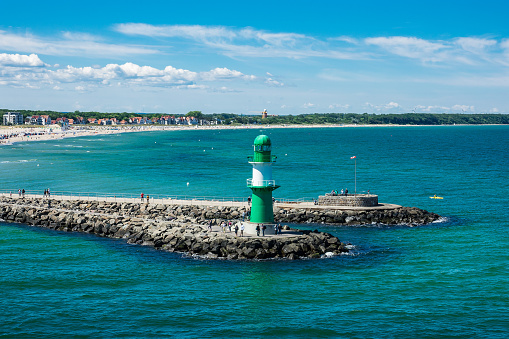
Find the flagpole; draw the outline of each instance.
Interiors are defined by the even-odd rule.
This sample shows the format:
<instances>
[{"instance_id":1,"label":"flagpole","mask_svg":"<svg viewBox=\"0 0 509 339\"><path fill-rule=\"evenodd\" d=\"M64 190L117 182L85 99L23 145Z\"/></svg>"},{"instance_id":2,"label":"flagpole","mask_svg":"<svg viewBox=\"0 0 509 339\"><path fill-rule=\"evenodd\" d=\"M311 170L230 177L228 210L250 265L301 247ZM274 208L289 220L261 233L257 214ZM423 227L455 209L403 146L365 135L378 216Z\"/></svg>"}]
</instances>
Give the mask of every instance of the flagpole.
<instances>
[{"instance_id":1,"label":"flagpole","mask_svg":"<svg viewBox=\"0 0 509 339\"><path fill-rule=\"evenodd\" d=\"M355 160L355 191L353 192L355 192L354 196L356 196L356 157Z\"/></svg>"}]
</instances>

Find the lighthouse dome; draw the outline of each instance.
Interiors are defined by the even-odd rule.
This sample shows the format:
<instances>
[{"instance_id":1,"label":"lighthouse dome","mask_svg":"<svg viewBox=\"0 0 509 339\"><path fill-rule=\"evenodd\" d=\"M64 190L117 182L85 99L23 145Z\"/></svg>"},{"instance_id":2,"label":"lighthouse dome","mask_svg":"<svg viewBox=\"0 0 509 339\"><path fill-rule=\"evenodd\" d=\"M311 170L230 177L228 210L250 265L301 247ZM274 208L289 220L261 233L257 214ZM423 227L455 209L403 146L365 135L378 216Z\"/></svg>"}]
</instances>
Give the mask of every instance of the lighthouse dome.
<instances>
[{"instance_id":1,"label":"lighthouse dome","mask_svg":"<svg viewBox=\"0 0 509 339\"><path fill-rule=\"evenodd\" d=\"M255 146L260 145L271 145L271 141L269 137L266 135L260 135L255 138L254 143Z\"/></svg>"}]
</instances>

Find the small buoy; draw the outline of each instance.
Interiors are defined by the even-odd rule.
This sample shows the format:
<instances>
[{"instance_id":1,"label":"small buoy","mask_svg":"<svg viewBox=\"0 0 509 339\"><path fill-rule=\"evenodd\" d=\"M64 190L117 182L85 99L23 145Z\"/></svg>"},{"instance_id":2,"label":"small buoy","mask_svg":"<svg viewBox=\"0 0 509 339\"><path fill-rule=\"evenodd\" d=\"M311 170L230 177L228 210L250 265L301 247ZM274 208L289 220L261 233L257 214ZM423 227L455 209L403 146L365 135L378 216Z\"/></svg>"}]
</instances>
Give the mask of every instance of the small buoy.
<instances>
[{"instance_id":1,"label":"small buoy","mask_svg":"<svg viewBox=\"0 0 509 339\"><path fill-rule=\"evenodd\" d=\"M187 182L187 186L189 186L189 182Z\"/></svg>"},{"instance_id":2,"label":"small buoy","mask_svg":"<svg viewBox=\"0 0 509 339\"><path fill-rule=\"evenodd\" d=\"M157 143L156 141L155 143Z\"/></svg>"},{"instance_id":3,"label":"small buoy","mask_svg":"<svg viewBox=\"0 0 509 339\"><path fill-rule=\"evenodd\" d=\"M39 167L39 164L37 164L37 167Z\"/></svg>"},{"instance_id":4,"label":"small buoy","mask_svg":"<svg viewBox=\"0 0 509 339\"><path fill-rule=\"evenodd\" d=\"M203 150L204 152L206 151L204 150Z\"/></svg>"},{"instance_id":5,"label":"small buoy","mask_svg":"<svg viewBox=\"0 0 509 339\"><path fill-rule=\"evenodd\" d=\"M284 155L287 156L287 154Z\"/></svg>"}]
</instances>

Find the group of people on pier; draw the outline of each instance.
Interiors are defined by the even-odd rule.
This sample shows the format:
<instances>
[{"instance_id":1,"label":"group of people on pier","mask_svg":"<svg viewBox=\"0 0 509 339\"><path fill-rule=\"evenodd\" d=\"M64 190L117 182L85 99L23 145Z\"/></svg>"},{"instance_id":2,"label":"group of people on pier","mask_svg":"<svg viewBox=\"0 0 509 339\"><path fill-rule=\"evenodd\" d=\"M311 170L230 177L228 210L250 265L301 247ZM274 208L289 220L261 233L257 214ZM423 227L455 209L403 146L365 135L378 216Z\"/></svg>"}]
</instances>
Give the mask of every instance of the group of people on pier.
<instances>
[{"instance_id":1,"label":"group of people on pier","mask_svg":"<svg viewBox=\"0 0 509 339\"><path fill-rule=\"evenodd\" d=\"M236 236L244 237L245 226L243 222L237 221L238 222L230 221L222 221L219 225L221 233L234 232ZM268 226L264 224L257 224L256 229L257 236L260 236L261 231L261 236L265 236L265 232ZM281 224L274 224L274 235L281 235L283 229ZM213 231L213 226L214 222L212 219L208 221L207 228L210 233Z\"/></svg>"},{"instance_id":2,"label":"group of people on pier","mask_svg":"<svg viewBox=\"0 0 509 339\"><path fill-rule=\"evenodd\" d=\"M339 190L333 190L327 195L332 196L338 196L343 195L347 196L348 194L348 189L347 187L344 191L342 188L340 192L337 191Z\"/></svg>"},{"instance_id":3,"label":"group of people on pier","mask_svg":"<svg viewBox=\"0 0 509 339\"><path fill-rule=\"evenodd\" d=\"M18 194L19 198L24 198L25 196L25 189L18 189ZM10 198L12 198L12 190L10 193Z\"/></svg>"},{"instance_id":4,"label":"group of people on pier","mask_svg":"<svg viewBox=\"0 0 509 339\"><path fill-rule=\"evenodd\" d=\"M259 223L256 227L257 236L260 236L260 231L262 232L262 236L265 236L265 232L267 228L267 227L264 223L260 228L260 224ZM274 229L274 235L282 234L282 228L281 224L275 224L273 225Z\"/></svg>"}]
</instances>

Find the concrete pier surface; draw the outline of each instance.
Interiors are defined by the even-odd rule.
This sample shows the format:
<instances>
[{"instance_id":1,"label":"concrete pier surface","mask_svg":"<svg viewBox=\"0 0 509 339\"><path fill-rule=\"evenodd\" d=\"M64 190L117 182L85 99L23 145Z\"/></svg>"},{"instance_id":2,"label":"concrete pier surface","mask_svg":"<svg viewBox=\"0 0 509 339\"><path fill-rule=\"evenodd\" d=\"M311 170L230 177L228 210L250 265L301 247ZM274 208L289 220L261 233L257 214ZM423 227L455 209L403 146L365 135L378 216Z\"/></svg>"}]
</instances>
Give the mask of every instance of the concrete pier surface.
<instances>
[{"instance_id":1,"label":"concrete pier surface","mask_svg":"<svg viewBox=\"0 0 509 339\"><path fill-rule=\"evenodd\" d=\"M335 206L317 205L312 202L276 202L274 204L274 208L287 209L303 209L316 211L325 210L350 211L394 210L402 207L401 205L384 203L379 203L378 206L368 207L340 206ZM199 206L214 206L219 207L223 206L232 207L239 207L250 208L249 202L237 201L205 200L191 199L177 199L155 198L149 198L149 204L174 205ZM94 196L82 195L78 194L54 194L50 196L50 200L65 201L95 201L123 203L147 203L146 198L131 198L103 196ZM43 194L25 194L25 198L44 198ZM12 192L12 199L20 198L16 192ZM0 196L6 197L10 197L11 194L3 192Z\"/></svg>"}]
</instances>

